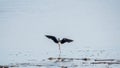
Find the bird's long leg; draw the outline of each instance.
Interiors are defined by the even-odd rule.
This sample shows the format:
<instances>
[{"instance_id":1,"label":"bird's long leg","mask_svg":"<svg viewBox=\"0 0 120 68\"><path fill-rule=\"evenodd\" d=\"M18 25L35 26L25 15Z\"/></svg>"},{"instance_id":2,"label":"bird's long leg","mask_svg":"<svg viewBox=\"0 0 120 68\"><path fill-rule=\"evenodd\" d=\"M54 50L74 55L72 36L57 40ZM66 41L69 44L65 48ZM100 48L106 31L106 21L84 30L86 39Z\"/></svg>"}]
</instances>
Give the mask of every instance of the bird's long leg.
<instances>
[{"instance_id":1,"label":"bird's long leg","mask_svg":"<svg viewBox=\"0 0 120 68\"><path fill-rule=\"evenodd\" d=\"M61 55L61 51L60 44L58 44L60 53Z\"/></svg>"}]
</instances>

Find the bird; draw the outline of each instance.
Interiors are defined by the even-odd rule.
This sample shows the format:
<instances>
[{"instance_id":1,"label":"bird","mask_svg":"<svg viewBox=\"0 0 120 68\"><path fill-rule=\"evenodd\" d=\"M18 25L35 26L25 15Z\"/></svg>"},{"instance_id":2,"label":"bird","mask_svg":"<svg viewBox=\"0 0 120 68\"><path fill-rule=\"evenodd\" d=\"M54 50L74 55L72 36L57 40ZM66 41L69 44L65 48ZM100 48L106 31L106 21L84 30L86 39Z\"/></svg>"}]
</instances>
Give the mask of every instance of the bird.
<instances>
[{"instance_id":1,"label":"bird","mask_svg":"<svg viewBox=\"0 0 120 68\"><path fill-rule=\"evenodd\" d=\"M57 39L55 36L47 35L45 35L47 38L53 40L53 43L54 41L57 45L58 43L60 53L61 51L60 45L66 43L67 42L68 43L73 42L73 40L66 38L64 38L60 40L60 38Z\"/></svg>"}]
</instances>

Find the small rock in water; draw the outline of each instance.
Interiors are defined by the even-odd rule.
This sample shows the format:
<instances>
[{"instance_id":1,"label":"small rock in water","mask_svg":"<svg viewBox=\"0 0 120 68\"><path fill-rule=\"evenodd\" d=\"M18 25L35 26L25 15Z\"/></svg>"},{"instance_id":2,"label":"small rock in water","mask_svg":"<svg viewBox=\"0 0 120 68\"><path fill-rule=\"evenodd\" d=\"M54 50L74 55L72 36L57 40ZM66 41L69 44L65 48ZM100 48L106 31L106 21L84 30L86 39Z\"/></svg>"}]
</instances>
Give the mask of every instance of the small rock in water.
<instances>
[{"instance_id":1,"label":"small rock in water","mask_svg":"<svg viewBox=\"0 0 120 68\"><path fill-rule=\"evenodd\" d=\"M82 60L86 61L90 60L90 58L83 58Z\"/></svg>"},{"instance_id":2,"label":"small rock in water","mask_svg":"<svg viewBox=\"0 0 120 68\"><path fill-rule=\"evenodd\" d=\"M49 57L48 60L53 60L53 58L51 57Z\"/></svg>"},{"instance_id":3,"label":"small rock in water","mask_svg":"<svg viewBox=\"0 0 120 68\"><path fill-rule=\"evenodd\" d=\"M67 66L63 66L60 68L69 68Z\"/></svg>"},{"instance_id":4,"label":"small rock in water","mask_svg":"<svg viewBox=\"0 0 120 68\"><path fill-rule=\"evenodd\" d=\"M7 66L0 66L0 68L10 68Z\"/></svg>"}]
</instances>

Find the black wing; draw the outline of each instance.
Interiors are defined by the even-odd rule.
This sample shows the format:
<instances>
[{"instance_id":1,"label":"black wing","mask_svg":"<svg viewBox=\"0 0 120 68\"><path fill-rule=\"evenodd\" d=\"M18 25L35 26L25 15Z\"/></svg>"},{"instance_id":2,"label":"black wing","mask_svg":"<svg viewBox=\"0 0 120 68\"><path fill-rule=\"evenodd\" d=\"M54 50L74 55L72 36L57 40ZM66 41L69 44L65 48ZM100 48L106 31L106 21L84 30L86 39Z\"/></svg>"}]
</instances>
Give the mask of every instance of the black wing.
<instances>
[{"instance_id":1,"label":"black wing","mask_svg":"<svg viewBox=\"0 0 120 68\"><path fill-rule=\"evenodd\" d=\"M51 39L56 43L58 43L58 41L55 36L45 35L47 38Z\"/></svg>"},{"instance_id":2,"label":"black wing","mask_svg":"<svg viewBox=\"0 0 120 68\"><path fill-rule=\"evenodd\" d=\"M64 44L66 42L70 43L70 42L74 41L73 40L65 38L64 37L61 41L61 44Z\"/></svg>"}]
</instances>

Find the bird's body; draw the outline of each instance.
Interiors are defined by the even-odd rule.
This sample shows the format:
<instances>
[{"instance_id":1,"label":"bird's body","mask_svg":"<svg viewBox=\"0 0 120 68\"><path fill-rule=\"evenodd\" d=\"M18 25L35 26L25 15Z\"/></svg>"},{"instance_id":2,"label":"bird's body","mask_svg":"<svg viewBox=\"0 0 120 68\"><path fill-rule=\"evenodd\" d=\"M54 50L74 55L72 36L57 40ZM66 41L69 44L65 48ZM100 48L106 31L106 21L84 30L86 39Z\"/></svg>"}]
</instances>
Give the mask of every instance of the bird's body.
<instances>
[{"instance_id":1,"label":"bird's body","mask_svg":"<svg viewBox=\"0 0 120 68\"><path fill-rule=\"evenodd\" d=\"M61 52L60 45L65 43L68 42L69 43L73 41L73 40L65 38L64 37L61 41L59 37L58 40L55 36L47 35L45 35L46 37L52 40L56 43L58 44L60 52Z\"/></svg>"},{"instance_id":2,"label":"bird's body","mask_svg":"<svg viewBox=\"0 0 120 68\"><path fill-rule=\"evenodd\" d=\"M64 37L61 41L59 37L58 40L55 36L45 35L46 37L52 40L56 43L59 43L63 44L67 42L69 43L73 41L73 40L65 38Z\"/></svg>"}]
</instances>

